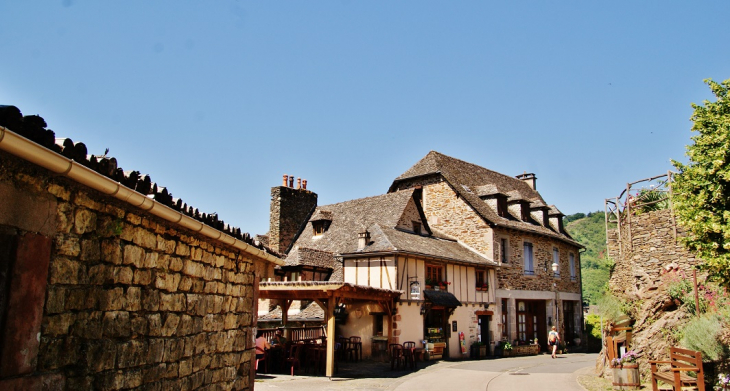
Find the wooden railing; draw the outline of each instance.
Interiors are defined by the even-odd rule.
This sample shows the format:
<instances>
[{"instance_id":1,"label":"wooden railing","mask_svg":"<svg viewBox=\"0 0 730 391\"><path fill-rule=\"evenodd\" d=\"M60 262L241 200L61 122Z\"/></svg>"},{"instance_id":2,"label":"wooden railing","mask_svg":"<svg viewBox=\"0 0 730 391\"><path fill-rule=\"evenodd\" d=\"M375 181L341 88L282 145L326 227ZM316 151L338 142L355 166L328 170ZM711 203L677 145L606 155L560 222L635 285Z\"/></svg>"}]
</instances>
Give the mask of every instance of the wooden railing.
<instances>
[{"instance_id":1,"label":"wooden railing","mask_svg":"<svg viewBox=\"0 0 730 391\"><path fill-rule=\"evenodd\" d=\"M323 326L317 326L315 327L305 327L287 328L289 331L289 340L293 342L320 338L327 335ZM270 329L258 329L258 331L261 331L266 339L269 340L273 339L275 335L277 328L272 328Z\"/></svg>"}]
</instances>

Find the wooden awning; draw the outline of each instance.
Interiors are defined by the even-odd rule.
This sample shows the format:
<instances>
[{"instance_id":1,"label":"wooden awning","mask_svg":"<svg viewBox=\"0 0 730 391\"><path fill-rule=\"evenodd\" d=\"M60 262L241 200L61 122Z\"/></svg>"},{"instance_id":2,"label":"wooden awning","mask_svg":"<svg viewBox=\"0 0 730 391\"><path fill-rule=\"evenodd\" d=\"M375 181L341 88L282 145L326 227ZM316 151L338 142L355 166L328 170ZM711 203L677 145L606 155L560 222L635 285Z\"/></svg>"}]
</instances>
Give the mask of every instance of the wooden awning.
<instances>
[{"instance_id":1,"label":"wooden awning","mask_svg":"<svg viewBox=\"0 0 730 391\"><path fill-rule=\"evenodd\" d=\"M435 306L439 306L447 308L454 308L462 305L460 301L451 293L446 291L442 291L430 290L426 289L424 292L425 299L431 302Z\"/></svg>"},{"instance_id":2,"label":"wooden awning","mask_svg":"<svg viewBox=\"0 0 730 391\"><path fill-rule=\"evenodd\" d=\"M389 317L392 312L394 300L404 293L402 291L377 288L342 282L308 281L287 281L283 282L259 282L257 289L257 299L274 299L283 300L289 303L292 300L313 300L325 310L325 319L327 326L327 337L326 376L332 377L334 370L335 323L334 308L341 303L364 302L375 302L383 306ZM288 308L288 304L282 307L283 322Z\"/></svg>"},{"instance_id":3,"label":"wooden awning","mask_svg":"<svg viewBox=\"0 0 730 391\"><path fill-rule=\"evenodd\" d=\"M314 300L320 300L335 297L341 299L350 299L360 301L377 301L392 300L402 295L403 291L377 288L342 282L306 281L291 281L287 282L259 282L259 298L264 299Z\"/></svg>"}]
</instances>

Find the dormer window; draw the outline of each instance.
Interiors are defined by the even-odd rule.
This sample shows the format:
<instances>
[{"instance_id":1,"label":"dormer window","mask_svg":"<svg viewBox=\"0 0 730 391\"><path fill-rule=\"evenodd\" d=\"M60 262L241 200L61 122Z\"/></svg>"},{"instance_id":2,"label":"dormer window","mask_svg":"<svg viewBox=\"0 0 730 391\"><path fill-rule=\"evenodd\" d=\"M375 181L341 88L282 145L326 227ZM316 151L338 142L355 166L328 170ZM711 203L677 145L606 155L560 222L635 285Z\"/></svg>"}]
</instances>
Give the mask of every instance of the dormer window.
<instances>
[{"instance_id":1,"label":"dormer window","mask_svg":"<svg viewBox=\"0 0 730 391\"><path fill-rule=\"evenodd\" d=\"M329 225L329 221L323 220L318 220L320 221L316 221L312 222L314 236L318 236L323 235L326 231Z\"/></svg>"},{"instance_id":2,"label":"dormer window","mask_svg":"<svg viewBox=\"0 0 730 391\"><path fill-rule=\"evenodd\" d=\"M413 221L415 222L412 222L413 232L416 234L420 235L422 232L422 227L421 223L417 222Z\"/></svg>"},{"instance_id":3,"label":"dormer window","mask_svg":"<svg viewBox=\"0 0 730 391\"><path fill-rule=\"evenodd\" d=\"M497 200L497 212L500 217L507 217L508 213L508 209L507 198L505 197L498 197Z\"/></svg>"},{"instance_id":4,"label":"dormer window","mask_svg":"<svg viewBox=\"0 0 730 391\"><path fill-rule=\"evenodd\" d=\"M328 211L317 210L314 215L310 220L312 224L313 230L313 236L317 237L323 235L328 229L332 221L332 213Z\"/></svg>"}]
</instances>

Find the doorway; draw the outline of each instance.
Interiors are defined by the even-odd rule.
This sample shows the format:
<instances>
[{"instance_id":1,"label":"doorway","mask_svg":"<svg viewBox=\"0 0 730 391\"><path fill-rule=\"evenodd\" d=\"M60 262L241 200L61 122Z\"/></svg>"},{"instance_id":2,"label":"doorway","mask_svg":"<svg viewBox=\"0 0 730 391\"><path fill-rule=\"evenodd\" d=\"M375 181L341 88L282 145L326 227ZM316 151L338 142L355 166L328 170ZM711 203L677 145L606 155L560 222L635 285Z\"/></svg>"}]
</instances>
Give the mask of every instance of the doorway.
<instances>
[{"instance_id":1,"label":"doorway","mask_svg":"<svg viewBox=\"0 0 730 391\"><path fill-rule=\"evenodd\" d=\"M479 326L478 335L481 341L487 348L487 356L492 354L490 347L491 338L490 337L491 332L490 329L491 315L478 315L478 328Z\"/></svg>"},{"instance_id":2,"label":"doorway","mask_svg":"<svg viewBox=\"0 0 730 391\"><path fill-rule=\"evenodd\" d=\"M536 338L543 349L547 349L547 337L546 312L545 314L546 307L545 302L540 300L517 300L516 304L517 308L516 314L517 334L517 339L519 344L531 344Z\"/></svg>"}]
</instances>

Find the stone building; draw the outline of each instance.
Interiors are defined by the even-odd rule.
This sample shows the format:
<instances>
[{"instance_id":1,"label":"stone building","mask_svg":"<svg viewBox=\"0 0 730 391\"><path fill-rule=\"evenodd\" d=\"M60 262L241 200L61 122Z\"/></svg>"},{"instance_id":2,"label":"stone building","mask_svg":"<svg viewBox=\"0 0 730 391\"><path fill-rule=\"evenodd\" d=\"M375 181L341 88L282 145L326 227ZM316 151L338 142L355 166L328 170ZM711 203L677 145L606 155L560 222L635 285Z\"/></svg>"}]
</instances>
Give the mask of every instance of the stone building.
<instances>
[{"instance_id":1,"label":"stone building","mask_svg":"<svg viewBox=\"0 0 730 391\"><path fill-rule=\"evenodd\" d=\"M167 191L145 179L123 174L112 157L88 158L83 144L64 139L56 141L40 116L22 117L16 108L0 107L0 306L0 390L234 389L253 389L252 377L253 335L256 326L256 283L283 262L236 229L173 200Z\"/></svg>"},{"instance_id":2,"label":"stone building","mask_svg":"<svg viewBox=\"0 0 730 391\"><path fill-rule=\"evenodd\" d=\"M477 339L494 346L495 341L504 340L526 343L535 339L545 348L548 328L556 324L569 339L580 336L582 325L580 269L580 245L565 232L562 225L562 215L556 207L547 205L536 190L536 176L527 174L514 178L431 151L427 156L396 179L385 195L316 207L308 217L297 224L299 231L286 256L287 266L281 268L281 279L299 279L296 269L317 267L325 273L307 275L304 279L326 279L401 291L395 314L382 314L380 309L350 308L347 322L337 331L345 335L356 332L365 337L389 336L391 342L439 340L446 341L445 355L452 358L463 358L462 339L467 347ZM287 219L283 213L274 219ZM442 288L437 288L439 282L445 283ZM304 210L312 204L302 204Z\"/></svg>"}]
</instances>

